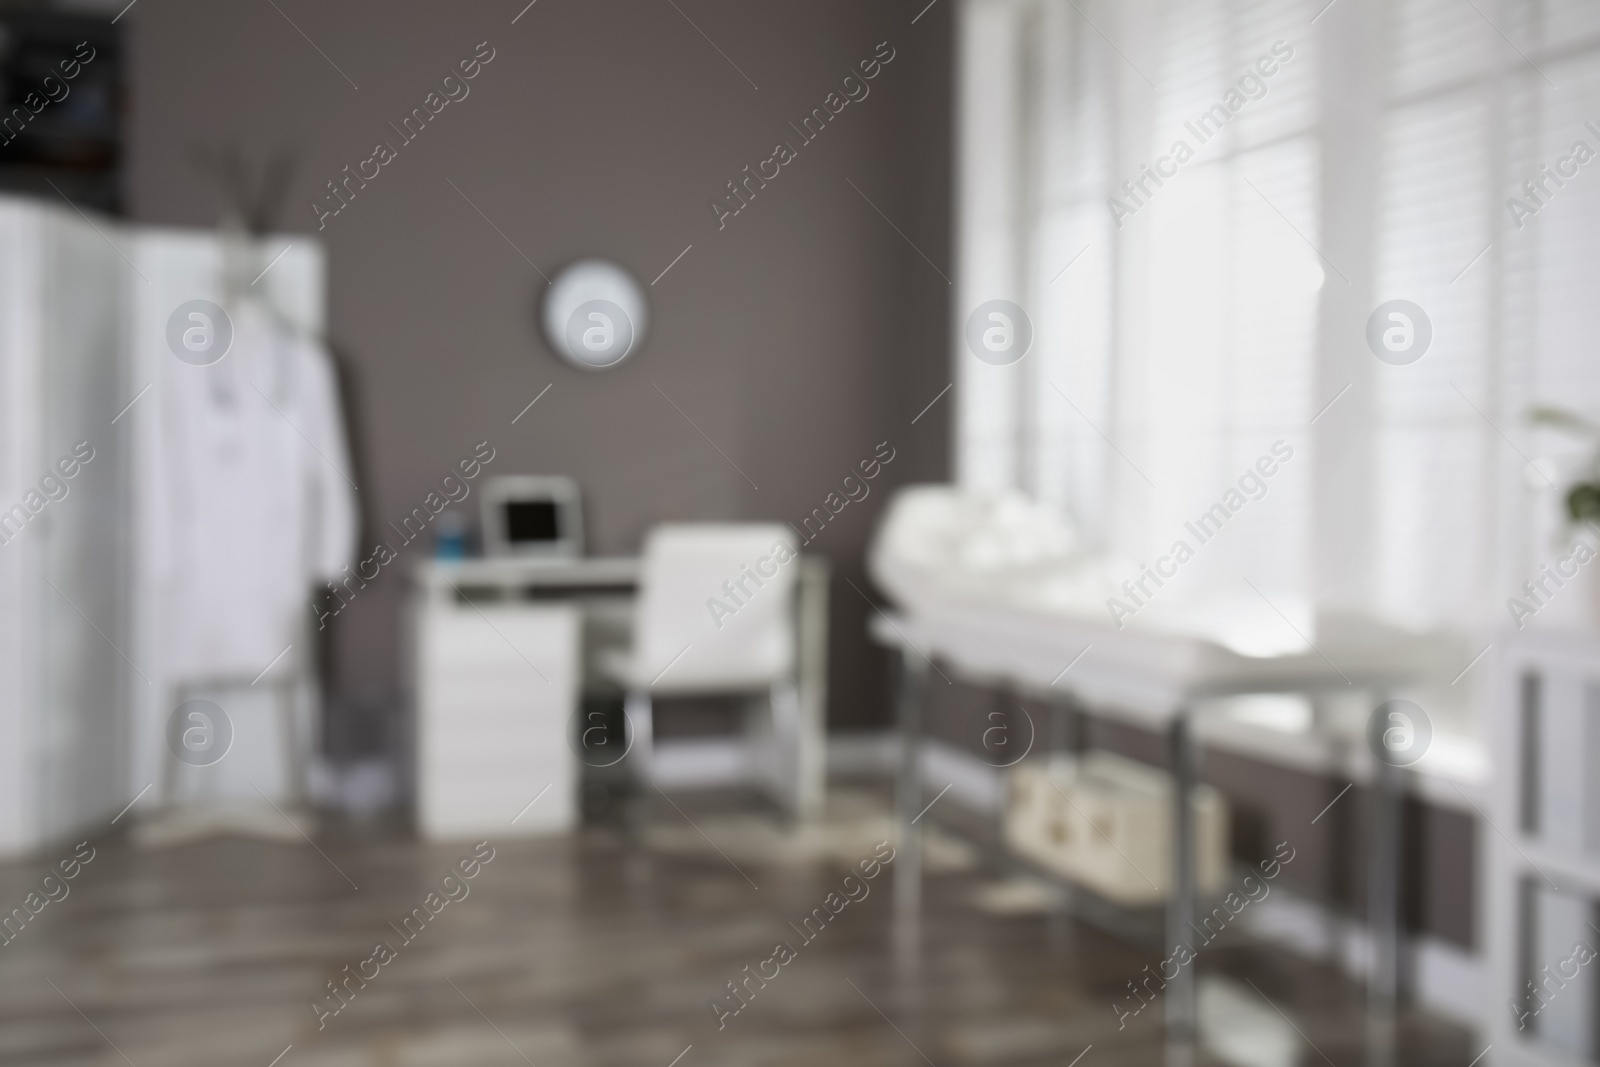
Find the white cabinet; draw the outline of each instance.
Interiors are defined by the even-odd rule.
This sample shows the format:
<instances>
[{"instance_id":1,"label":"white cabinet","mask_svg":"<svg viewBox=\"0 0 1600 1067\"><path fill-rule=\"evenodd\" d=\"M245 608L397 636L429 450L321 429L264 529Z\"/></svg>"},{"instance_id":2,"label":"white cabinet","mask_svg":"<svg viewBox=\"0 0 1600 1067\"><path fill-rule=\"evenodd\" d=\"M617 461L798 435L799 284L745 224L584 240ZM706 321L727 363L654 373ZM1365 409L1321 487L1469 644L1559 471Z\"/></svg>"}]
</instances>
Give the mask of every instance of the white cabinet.
<instances>
[{"instance_id":1,"label":"white cabinet","mask_svg":"<svg viewBox=\"0 0 1600 1067\"><path fill-rule=\"evenodd\" d=\"M568 743L568 729L579 695L580 608L565 604L470 602L449 583L425 582L416 602L414 640L416 727L417 818L426 839L495 838L567 831L575 824L577 786L576 759Z\"/></svg>"},{"instance_id":2,"label":"white cabinet","mask_svg":"<svg viewBox=\"0 0 1600 1067\"><path fill-rule=\"evenodd\" d=\"M1484 833L1488 945L1494 993L1488 1016L1493 1063L1518 1067L1573 1067L1600 1062L1600 789L1595 760L1600 757L1600 640L1585 634L1530 630L1497 639L1498 658L1491 699L1496 733L1494 801Z\"/></svg>"}]
</instances>

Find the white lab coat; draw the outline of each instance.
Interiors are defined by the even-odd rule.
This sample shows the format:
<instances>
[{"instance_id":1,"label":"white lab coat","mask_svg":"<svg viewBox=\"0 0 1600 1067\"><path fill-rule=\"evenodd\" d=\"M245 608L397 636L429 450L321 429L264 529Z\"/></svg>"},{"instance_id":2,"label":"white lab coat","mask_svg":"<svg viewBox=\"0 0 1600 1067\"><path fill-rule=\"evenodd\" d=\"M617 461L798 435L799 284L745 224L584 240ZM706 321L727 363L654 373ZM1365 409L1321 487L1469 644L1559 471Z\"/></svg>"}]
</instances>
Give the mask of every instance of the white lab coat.
<instances>
[{"instance_id":1,"label":"white lab coat","mask_svg":"<svg viewBox=\"0 0 1600 1067\"><path fill-rule=\"evenodd\" d=\"M234 343L221 361L203 368L172 362L162 376L163 395L156 550L166 625L160 638L166 675L172 683L252 679L293 645L273 674L302 662L313 597L353 561L358 518L354 487L331 359L320 345L252 301L233 312Z\"/></svg>"}]
</instances>

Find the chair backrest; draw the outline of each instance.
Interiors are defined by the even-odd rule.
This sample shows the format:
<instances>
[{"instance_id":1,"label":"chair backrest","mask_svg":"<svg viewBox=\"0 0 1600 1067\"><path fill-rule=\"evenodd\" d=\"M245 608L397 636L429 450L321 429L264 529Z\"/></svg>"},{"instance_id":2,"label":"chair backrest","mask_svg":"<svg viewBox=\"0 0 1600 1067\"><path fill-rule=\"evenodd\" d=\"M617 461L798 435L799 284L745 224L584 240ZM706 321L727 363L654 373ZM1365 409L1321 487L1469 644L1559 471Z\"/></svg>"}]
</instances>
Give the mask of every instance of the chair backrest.
<instances>
[{"instance_id":1,"label":"chair backrest","mask_svg":"<svg viewBox=\"0 0 1600 1067\"><path fill-rule=\"evenodd\" d=\"M683 524L658 526L650 533L645 544L640 597L635 618L633 670L637 680L656 692L689 691L706 693L761 688L794 672L795 641L792 599L800 563L795 532L782 524Z\"/></svg>"}]
</instances>

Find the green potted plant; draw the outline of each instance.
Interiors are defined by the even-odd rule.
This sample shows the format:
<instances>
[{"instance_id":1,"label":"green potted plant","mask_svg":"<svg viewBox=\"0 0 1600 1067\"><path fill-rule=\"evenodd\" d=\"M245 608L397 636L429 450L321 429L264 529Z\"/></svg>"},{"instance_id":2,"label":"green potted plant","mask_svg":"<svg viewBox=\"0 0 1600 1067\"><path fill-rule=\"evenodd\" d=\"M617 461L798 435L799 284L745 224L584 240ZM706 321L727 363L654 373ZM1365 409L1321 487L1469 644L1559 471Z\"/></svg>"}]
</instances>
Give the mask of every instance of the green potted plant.
<instances>
[{"instance_id":1,"label":"green potted plant","mask_svg":"<svg viewBox=\"0 0 1600 1067\"><path fill-rule=\"evenodd\" d=\"M1535 424L1547 426L1590 440L1594 445L1594 450L1579 479L1568 487L1564 499L1566 513L1572 525L1591 524L1600 519L1600 425L1576 413L1555 406L1539 405L1529 409L1529 420Z\"/></svg>"},{"instance_id":2,"label":"green potted plant","mask_svg":"<svg viewBox=\"0 0 1600 1067\"><path fill-rule=\"evenodd\" d=\"M1548 596L1548 582L1554 579L1559 587L1563 578L1569 581L1578 575L1568 573L1568 567L1584 568L1590 572L1583 581L1587 595L1588 619L1591 626L1600 630L1600 567L1587 566L1598 554L1588 539L1576 537L1579 528L1585 528L1600 540L1600 424L1567 409L1549 405L1537 405L1528 410L1529 421L1585 440L1592 447L1587 461L1577 468L1563 495L1563 504L1568 522L1565 531L1557 535L1558 549L1566 549L1566 554L1542 568L1543 576L1523 585L1528 600L1519 602L1515 597L1508 604L1521 629L1521 611L1531 616L1542 606L1537 598L1540 589ZM1551 574L1552 565L1560 577Z\"/></svg>"}]
</instances>

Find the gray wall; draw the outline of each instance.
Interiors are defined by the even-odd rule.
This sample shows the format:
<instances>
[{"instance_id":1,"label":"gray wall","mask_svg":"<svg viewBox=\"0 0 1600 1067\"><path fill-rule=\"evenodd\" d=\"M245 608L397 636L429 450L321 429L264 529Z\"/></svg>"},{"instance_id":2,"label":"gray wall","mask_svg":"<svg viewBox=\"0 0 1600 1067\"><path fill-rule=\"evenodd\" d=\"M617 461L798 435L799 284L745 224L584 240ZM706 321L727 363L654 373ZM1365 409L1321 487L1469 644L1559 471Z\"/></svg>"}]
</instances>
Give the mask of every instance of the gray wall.
<instances>
[{"instance_id":1,"label":"gray wall","mask_svg":"<svg viewBox=\"0 0 1600 1067\"><path fill-rule=\"evenodd\" d=\"M568 472L584 485L591 553L633 553L650 524L670 519L783 519L798 523L877 442L888 440L899 452L867 501L849 506L813 545L861 588L860 557L888 482L945 476L950 397L912 427L910 420L947 382L949 226L950 3L939 3L912 25L927 0L811 0L757 4L717 1L601 0L540 0L512 24L524 0L465 5L392 2L214 4L198 0L144 0L128 13L132 100L128 203L139 221L212 225L221 201L192 159L196 149L235 145L254 158L287 147L299 162L280 227L315 231L311 202L343 168L364 159L458 62L486 40L496 51L461 101L449 104L322 232L330 260L331 338L344 374L369 535L413 508L478 440L494 443L493 472ZM654 318L647 348L627 366L603 375L569 371L548 352L536 330L535 305L545 274L584 254L615 258L648 283L690 243L694 248L650 291ZM344 724L390 715L399 693L402 572L391 567L336 620L329 661L334 705ZM746 164L755 164L885 39L897 51L862 101L851 104L720 233L708 202ZM839 727L885 722L887 661L861 639L867 606L849 586L834 580L832 722ZM760 488L753 488L662 395L664 391ZM866 194L939 268L934 270L860 194ZM549 383L554 387L514 427L510 420Z\"/></svg>"}]
</instances>

